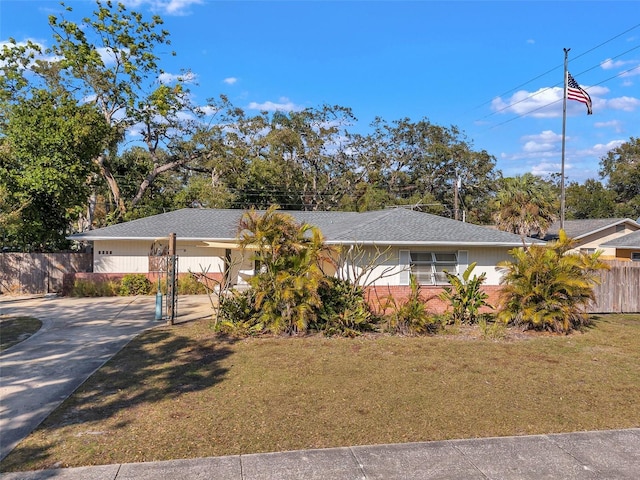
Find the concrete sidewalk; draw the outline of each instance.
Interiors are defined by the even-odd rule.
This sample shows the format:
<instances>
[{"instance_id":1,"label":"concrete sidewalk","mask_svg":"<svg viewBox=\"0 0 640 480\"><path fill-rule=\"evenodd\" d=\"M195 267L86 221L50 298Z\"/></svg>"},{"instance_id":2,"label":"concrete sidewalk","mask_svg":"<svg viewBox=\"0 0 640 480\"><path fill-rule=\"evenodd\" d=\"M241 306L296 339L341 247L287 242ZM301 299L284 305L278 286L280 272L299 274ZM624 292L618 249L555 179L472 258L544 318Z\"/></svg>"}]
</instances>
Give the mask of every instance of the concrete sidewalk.
<instances>
[{"instance_id":1,"label":"concrete sidewalk","mask_svg":"<svg viewBox=\"0 0 640 480\"><path fill-rule=\"evenodd\" d=\"M1 474L1 480L44 480L48 479L79 480L223 479L228 480L419 480L476 480L499 479L503 480L554 479L570 480L595 479L636 480L640 478L640 429L609 431L416 443L257 454L145 463L106 465L102 466Z\"/></svg>"}]
</instances>

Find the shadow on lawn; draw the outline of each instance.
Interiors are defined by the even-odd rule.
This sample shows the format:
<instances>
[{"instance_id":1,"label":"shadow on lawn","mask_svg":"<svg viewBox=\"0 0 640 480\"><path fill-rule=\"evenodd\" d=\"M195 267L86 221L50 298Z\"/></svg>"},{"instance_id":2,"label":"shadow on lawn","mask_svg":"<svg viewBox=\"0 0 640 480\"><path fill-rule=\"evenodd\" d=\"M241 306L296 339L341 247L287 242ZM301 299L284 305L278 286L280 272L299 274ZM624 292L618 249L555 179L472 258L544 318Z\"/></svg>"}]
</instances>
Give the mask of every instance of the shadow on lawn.
<instances>
[{"instance_id":1,"label":"shadow on lawn","mask_svg":"<svg viewBox=\"0 0 640 480\"><path fill-rule=\"evenodd\" d=\"M194 339L180 334L180 329L156 329L147 332L134 340L83 384L46 419L35 433L44 432L40 439L57 435L56 430L66 427L91 422L100 422L116 416L119 412L140 405L163 401L177 397L184 393L206 389L222 381L228 369L219 365L221 361L232 354L232 339L223 339L211 335L206 338ZM50 456L51 444L42 443L38 448L29 442L22 442L2 462L2 471L24 469L26 463L45 463ZM124 418L115 428L124 427L129 423Z\"/></svg>"},{"instance_id":2,"label":"shadow on lawn","mask_svg":"<svg viewBox=\"0 0 640 480\"><path fill-rule=\"evenodd\" d=\"M230 341L212 337L198 340L176 334L174 330L152 330L135 340L86 382L50 419L60 426L106 419L123 409L150 402L155 402L174 398L185 392L203 390L220 382L228 369L218 366L219 362L231 354Z\"/></svg>"}]
</instances>

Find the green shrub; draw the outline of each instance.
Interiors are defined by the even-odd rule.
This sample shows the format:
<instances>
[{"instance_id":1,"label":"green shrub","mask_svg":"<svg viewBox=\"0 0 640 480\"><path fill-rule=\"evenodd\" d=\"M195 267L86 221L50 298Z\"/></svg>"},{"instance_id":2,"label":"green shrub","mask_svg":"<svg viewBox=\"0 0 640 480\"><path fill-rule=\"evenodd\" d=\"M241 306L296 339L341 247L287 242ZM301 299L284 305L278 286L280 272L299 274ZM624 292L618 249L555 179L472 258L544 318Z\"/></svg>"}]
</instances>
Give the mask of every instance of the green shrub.
<instances>
[{"instance_id":1,"label":"green shrub","mask_svg":"<svg viewBox=\"0 0 640 480\"><path fill-rule=\"evenodd\" d=\"M143 274L126 274L122 279L118 290L118 294L123 296L142 295L148 295L151 291L152 285L149 279Z\"/></svg>"},{"instance_id":2,"label":"green shrub","mask_svg":"<svg viewBox=\"0 0 640 480\"><path fill-rule=\"evenodd\" d=\"M329 336L333 335L351 337L357 336L366 331L372 331L376 329L376 319L364 297L364 290L348 281L332 277L327 277L318 290L322 302L315 320L310 326L311 329L319 331Z\"/></svg>"},{"instance_id":3,"label":"green shrub","mask_svg":"<svg viewBox=\"0 0 640 480\"><path fill-rule=\"evenodd\" d=\"M119 287L118 283L114 281L97 281L76 279L71 290L70 295L76 297L92 297L113 296L117 295Z\"/></svg>"},{"instance_id":4,"label":"green shrub","mask_svg":"<svg viewBox=\"0 0 640 480\"><path fill-rule=\"evenodd\" d=\"M205 294L209 293L205 285L201 282L199 282L195 276L191 274L187 275L178 277L177 287L177 291L179 295L196 295Z\"/></svg>"},{"instance_id":5,"label":"green shrub","mask_svg":"<svg viewBox=\"0 0 640 480\"><path fill-rule=\"evenodd\" d=\"M585 252L571 253L576 244L562 229L558 240L542 245L531 245L528 249L520 248L511 250L512 261L501 262L499 266L505 271L501 281L503 285L500 296L501 303L498 318L504 322L522 326L533 329L567 333L589 323L588 307L594 298L594 287L601 281L600 272L609 268L600 258L601 251L590 254Z\"/></svg>"},{"instance_id":6,"label":"green shrub","mask_svg":"<svg viewBox=\"0 0 640 480\"><path fill-rule=\"evenodd\" d=\"M385 311L393 310L385 315L386 321L386 330L391 333L409 335L435 333L442 328L442 323L438 317L430 313L427 308L426 302L422 299L421 292L421 286L414 275L410 275L410 294L405 300L398 302L391 294L388 298L385 307Z\"/></svg>"},{"instance_id":7,"label":"green shrub","mask_svg":"<svg viewBox=\"0 0 640 480\"><path fill-rule=\"evenodd\" d=\"M252 289L244 291L231 290L228 295L220 297L218 309L215 324L215 330L221 333L241 337L259 334L264 331L264 326L259 319L259 313L255 307L255 293Z\"/></svg>"},{"instance_id":8,"label":"green shrub","mask_svg":"<svg viewBox=\"0 0 640 480\"><path fill-rule=\"evenodd\" d=\"M444 287L444 289L440 296L443 301L447 302L452 309L451 317L452 323L474 324L478 321L480 308L486 306L491 307L486 301L489 295L480 289L486 278L486 274L482 273L480 276L474 275L471 279L471 274L476 265L476 262L470 264L460 278L457 275L444 271L451 286Z\"/></svg>"}]
</instances>

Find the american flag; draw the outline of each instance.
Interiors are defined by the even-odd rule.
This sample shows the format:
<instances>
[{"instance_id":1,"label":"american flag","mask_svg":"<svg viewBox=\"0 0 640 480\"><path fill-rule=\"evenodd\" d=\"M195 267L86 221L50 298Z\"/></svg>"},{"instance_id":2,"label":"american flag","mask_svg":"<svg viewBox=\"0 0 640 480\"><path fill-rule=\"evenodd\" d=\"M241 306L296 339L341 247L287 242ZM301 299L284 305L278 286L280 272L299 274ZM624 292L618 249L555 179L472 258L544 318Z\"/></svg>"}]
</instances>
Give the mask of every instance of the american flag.
<instances>
[{"instance_id":1,"label":"american flag","mask_svg":"<svg viewBox=\"0 0 640 480\"><path fill-rule=\"evenodd\" d=\"M568 78L567 99L571 100L575 100L584 103L587 107L587 111L588 115L592 114L592 103L591 98L587 92L582 88L579 85L575 79L568 72Z\"/></svg>"}]
</instances>

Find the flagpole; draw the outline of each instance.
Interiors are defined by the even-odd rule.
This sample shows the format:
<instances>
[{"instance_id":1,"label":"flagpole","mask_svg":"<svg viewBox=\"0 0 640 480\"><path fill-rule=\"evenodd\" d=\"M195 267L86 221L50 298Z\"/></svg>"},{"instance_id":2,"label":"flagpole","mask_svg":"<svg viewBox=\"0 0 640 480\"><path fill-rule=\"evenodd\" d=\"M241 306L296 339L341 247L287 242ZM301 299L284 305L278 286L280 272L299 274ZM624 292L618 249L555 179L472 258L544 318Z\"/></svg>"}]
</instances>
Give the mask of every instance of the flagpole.
<instances>
[{"instance_id":1,"label":"flagpole","mask_svg":"<svg viewBox=\"0 0 640 480\"><path fill-rule=\"evenodd\" d=\"M563 99L563 111L562 134L561 163L561 183L560 206L560 229L564 229L565 217L565 145L566 123L567 88L568 60L568 53L571 48L564 48L564 76Z\"/></svg>"}]
</instances>

